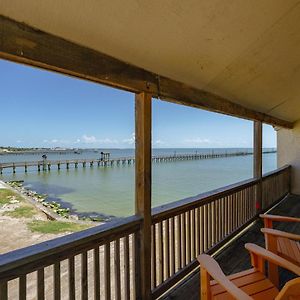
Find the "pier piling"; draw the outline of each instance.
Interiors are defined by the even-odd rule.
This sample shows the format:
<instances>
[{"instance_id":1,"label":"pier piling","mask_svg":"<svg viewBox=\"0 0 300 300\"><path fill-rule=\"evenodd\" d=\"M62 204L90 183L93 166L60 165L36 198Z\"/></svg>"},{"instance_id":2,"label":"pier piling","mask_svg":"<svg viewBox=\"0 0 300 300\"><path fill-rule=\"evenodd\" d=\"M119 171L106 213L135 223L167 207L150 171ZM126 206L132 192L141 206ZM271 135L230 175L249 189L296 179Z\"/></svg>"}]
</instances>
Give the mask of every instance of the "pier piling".
<instances>
[{"instance_id":1,"label":"pier piling","mask_svg":"<svg viewBox=\"0 0 300 300\"><path fill-rule=\"evenodd\" d=\"M3 169L10 168L16 174L16 168L24 168L25 173L27 173L29 167L37 167L39 173L43 167L43 171L50 170L52 165L57 165L57 169L60 170L62 165L66 165L66 169L69 170L71 164L77 169L81 163L84 169L88 163L92 168L95 162L99 166L104 167L118 165L130 165L135 164L135 157L122 157L111 159L105 154L105 157L98 159L69 160L63 161L50 161L46 159L42 161L20 162L0 163L0 174L3 174ZM253 155L252 152L243 151L233 152L231 153L227 151L223 153L214 153L198 154L200 153L192 154L178 154L168 155L152 156L152 163L157 163L179 161L194 160L211 159L229 157L240 156ZM267 150L263 153L275 153L275 150Z\"/></svg>"}]
</instances>

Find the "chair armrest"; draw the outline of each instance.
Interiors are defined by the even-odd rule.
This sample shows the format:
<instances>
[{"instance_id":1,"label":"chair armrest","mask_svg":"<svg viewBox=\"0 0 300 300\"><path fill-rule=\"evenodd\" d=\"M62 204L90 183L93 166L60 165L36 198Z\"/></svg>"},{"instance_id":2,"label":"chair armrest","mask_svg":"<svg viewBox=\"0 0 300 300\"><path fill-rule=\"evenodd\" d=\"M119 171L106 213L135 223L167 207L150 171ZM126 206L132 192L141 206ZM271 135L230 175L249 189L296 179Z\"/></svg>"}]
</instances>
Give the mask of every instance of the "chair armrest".
<instances>
[{"instance_id":1,"label":"chair armrest","mask_svg":"<svg viewBox=\"0 0 300 300\"><path fill-rule=\"evenodd\" d=\"M276 215L262 214L258 215L263 219L267 219L271 221L286 222L300 222L300 218L291 217Z\"/></svg>"},{"instance_id":2,"label":"chair armrest","mask_svg":"<svg viewBox=\"0 0 300 300\"><path fill-rule=\"evenodd\" d=\"M262 228L261 231L263 233L266 235L270 235L278 237L287 238L293 240L300 241L300 235L295 234L278 230L273 229L269 228Z\"/></svg>"},{"instance_id":3,"label":"chair armrest","mask_svg":"<svg viewBox=\"0 0 300 300\"><path fill-rule=\"evenodd\" d=\"M235 298L241 300L251 300L253 299L231 282L225 275L221 269L218 263L210 256L205 254L201 254L197 258L200 264L201 268L203 268L209 273L211 277L215 280L229 293Z\"/></svg>"},{"instance_id":4,"label":"chair armrest","mask_svg":"<svg viewBox=\"0 0 300 300\"><path fill-rule=\"evenodd\" d=\"M285 259L261 247L257 245L251 243L247 243L246 245L245 243L245 248L252 254L253 254L278 266L280 266L296 274L296 275L300 276L300 267L297 266Z\"/></svg>"}]
</instances>

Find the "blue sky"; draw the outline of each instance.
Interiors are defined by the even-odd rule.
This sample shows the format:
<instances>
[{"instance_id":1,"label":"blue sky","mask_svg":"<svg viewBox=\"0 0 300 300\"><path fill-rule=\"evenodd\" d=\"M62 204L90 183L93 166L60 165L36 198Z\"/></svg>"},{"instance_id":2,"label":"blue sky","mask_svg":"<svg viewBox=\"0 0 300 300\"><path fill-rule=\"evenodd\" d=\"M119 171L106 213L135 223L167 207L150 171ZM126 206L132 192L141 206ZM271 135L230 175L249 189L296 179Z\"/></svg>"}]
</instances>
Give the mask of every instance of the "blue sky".
<instances>
[{"instance_id":1,"label":"blue sky","mask_svg":"<svg viewBox=\"0 0 300 300\"><path fill-rule=\"evenodd\" d=\"M1 111L1 135L0 146L37 147L116 148L134 148L134 95L129 93L85 81L22 65L0 60L0 77L1 87L0 91ZM153 104L153 147L159 148L176 147L219 147L252 147L253 143L252 135L253 127L253 122L170 103L154 99ZM276 134L271 126L264 126L263 143L265 147L276 147Z\"/></svg>"}]
</instances>

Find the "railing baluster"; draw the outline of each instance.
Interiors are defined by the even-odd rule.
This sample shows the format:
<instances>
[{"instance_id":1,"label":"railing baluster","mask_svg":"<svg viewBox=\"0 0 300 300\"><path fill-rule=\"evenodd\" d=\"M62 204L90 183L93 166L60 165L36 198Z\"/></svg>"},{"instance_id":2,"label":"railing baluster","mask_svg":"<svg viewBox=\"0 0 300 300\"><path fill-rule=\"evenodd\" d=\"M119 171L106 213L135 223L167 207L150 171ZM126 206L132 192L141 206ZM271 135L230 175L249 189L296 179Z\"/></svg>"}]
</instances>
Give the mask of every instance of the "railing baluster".
<instances>
[{"instance_id":1,"label":"railing baluster","mask_svg":"<svg viewBox=\"0 0 300 300\"><path fill-rule=\"evenodd\" d=\"M177 252L177 259L176 257L177 265L177 270L181 269L182 265L182 260L181 243L181 217L182 216L178 215L176 217L177 224L176 228L177 236L177 246L176 244Z\"/></svg>"},{"instance_id":2,"label":"railing baluster","mask_svg":"<svg viewBox=\"0 0 300 300\"><path fill-rule=\"evenodd\" d=\"M162 283L164 279L164 263L163 246L163 233L162 222L159 222L158 225L158 257L159 261L158 268L158 277L159 283Z\"/></svg>"},{"instance_id":3,"label":"railing baluster","mask_svg":"<svg viewBox=\"0 0 300 300\"><path fill-rule=\"evenodd\" d=\"M195 210L195 256L197 257L200 253L200 238L201 240L200 231L200 209L198 206Z\"/></svg>"},{"instance_id":4,"label":"railing baluster","mask_svg":"<svg viewBox=\"0 0 300 300\"><path fill-rule=\"evenodd\" d=\"M217 240L218 242L217 231L217 205L216 201L213 201L212 204L212 220L214 220L214 222L212 222L212 232L213 230L212 234L213 238L212 236L212 244L216 244Z\"/></svg>"},{"instance_id":5,"label":"railing baluster","mask_svg":"<svg viewBox=\"0 0 300 300\"><path fill-rule=\"evenodd\" d=\"M99 246L95 247L93 251L94 267L94 299L96 300L100 300L100 263L99 250Z\"/></svg>"},{"instance_id":6,"label":"railing baluster","mask_svg":"<svg viewBox=\"0 0 300 300\"><path fill-rule=\"evenodd\" d=\"M27 282L26 275L21 275L19 278L19 300L26 300L27 290Z\"/></svg>"},{"instance_id":7,"label":"railing baluster","mask_svg":"<svg viewBox=\"0 0 300 300\"><path fill-rule=\"evenodd\" d=\"M209 239L208 234L209 236L209 230L208 226L209 222L209 216L208 218L209 212L207 203L204 207L204 252L206 252L208 250L209 246Z\"/></svg>"},{"instance_id":8,"label":"railing baluster","mask_svg":"<svg viewBox=\"0 0 300 300\"><path fill-rule=\"evenodd\" d=\"M44 281L44 268L37 270L37 299L40 300L44 300L45 296Z\"/></svg>"},{"instance_id":9,"label":"railing baluster","mask_svg":"<svg viewBox=\"0 0 300 300\"><path fill-rule=\"evenodd\" d=\"M188 264L191 260L191 224L190 211L189 211L184 214L186 218L186 243L186 264Z\"/></svg>"},{"instance_id":10,"label":"railing baluster","mask_svg":"<svg viewBox=\"0 0 300 300\"><path fill-rule=\"evenodd\" d=\"M232 194L231 197L231 232L233 232L235 228L234 223L235 222L234 219L235 215L234 206L234 198L235 194Z\"/></svg>"},{"instance_id":11,"label":"railing baluster","mask_svg":"<svg viewBox=\"0 0 300 300\"><path fill-rule=\"evenodd\" d=\"M156 228L155 224L153 224L151 230L152 228L152 232L151 236L152 238L151 245L152 249L151 253L152 255L151 264L152 270L151 268L152 285L152 289L154 289L155 288L157 284L156 279L156 274L157 270L156 266L157 264L156 251Z\"/></svg>"},{"instance_id":12,"label":"railing baluster","mask_svg":"<svg viewBox=\"0 0 300 300\"><path fill-rule=\"evenodd\" d=\"M252 201L251 196L252 187L248 187L247 190L247 205L248 219L247 217L248 221L252 216L251 209L251 205Z\"/></svg>"},{"instance_id":13,"label":"railing baluster","mask_svg":"<svg viewBox=\"0 0 300 300\"><path fill-rule=\"evenodd\" d=\"M75 300L75 271L74 256L73 256L68 259L68 271L69 289L69 299L71 300Z\"/></svg>"},{"instance_id":14,"label":"railing baluster","mask_svg":"<svg viewBox=\"0 0 300 300\"><path fill-rule=\"evenodd\" d=\"M195 258L196 249L194 248L196 248L195 235L195 219L196 213L195 215L195 210L194 208L191 212L191 260L194 260Z\"/></svg>"},{"instance_id":15,"label":"railing baluster","mask_svg":"<svg viewBox=\"0 0 300 300\"><path fill-rule=\"evenodd\" d=\"M115 299L119 300L120 298L121 300L121 294L120 275L120 242L118 238L114 243L114 267L115 285Z\"/></svg>"},{"instance_id":16,"label":"railing baluster","mask_svg":"<svg viewBox=\"0 0 300 300\"><path fill-rule=\"evenodd\" d=\"M60 269L60 262L58 262L54 264L54 299L56 300L60 300L61 298L61 286Z\"/></svg>"},{"instance_id":17,"label":"railing baluster","mask_svg":"<svg viewBox=\"0 0 300 300\"><path fill-rule=\"evenodd\" d=\"M243 202L244 212L243 217L244 215L243 223L245 223L247 219L247 212L246 197L246 191L244 188L242 192L243 194Z\"/></svg>"},{"instance_id":18,"label":"railing baluster","mask_svg":"<svg viewBox=\"0 0 300 300\"><path fill-rule=\"evenodd\" d=\"M164 221L164 233L163 237L164 245L164 250L165 264L164 269L165 273L165 277L163 278L169 278L170 276L170 259L169 236L169 220L165 220L167 221Z\"/></svg>"},{"instance_id":19,"label":"railing baluster","mask_svg":"<svg viewBox=\"0 0 300 300\"><path fill-rule=\"evenodd\" d=\"M222 210L222 199L219 199L218 202L218 227L219 227L218 231L219 231L218 238L220 241L223 237L222 230L223 224L222 219L223 221Z\"/></svg>"},{"instance_id":20,"label":"railing baluster","mask_svg":"<svg viewBox=\"0 0 300 300\"><path fill-rule=\"evenodd\" d=\"M111 299L111 273L110 268L111 270L110 255L110 242L109 242L104 245L104 275L105 297L107 300ZM129 270L129 261L127 267ZM128 256L129 258L129 254L128 252ZM127 235L126 237L128 238ZM129 248L128 251L129 253Z\"/></svg>"},{"instance_id":21,"label":"railing baluster","mask_svg":"<svg viewBox=\"0 0 300 300\"><path fill-rule=\"evenodd\" d=\"M208 205L208 235L209 240L208 241L208 248L211 248L213 243L213 239L212 241L213 235L213 230L212 228L214 220L213 221L212 214L212 204L211 201Z\"/></svg>"},{"instance_id":22,"label":"railing baluster","mask_svg":"<svg viewBox=\"0 0 300 300\"><path fill-rule=\"evenodd\" d=\"M223 238L228 235L228 222L229 224L228 211L227 201L228 199L226 195L223 200L224 202L224 217L225 233L223 237Z\"/></svg>"},{"instance_id":23,"label":"railing baluster","mask_svg":"<svg viewBox=\"0 0 300 300\"><path fill-rule=\"evenodd\" d=\"M239 228L242 222L242 193L243 192L239 191L237 197L238 195L237 199L238 203L238 226Z\"/></svg>"},{"instance_id":24,"label":"railing baluster","mask_svg":"<svg viewBox=\"0 0 300 300\"><path fill-rule=\"evenodd\" d=\"M205 248L205 227L204 212L205 206L201 206L200 209L200 213L199 211L200 217L200 235L200 253L203 253Z\"/></svg>"},{"instance_id":25,"label":"railing baluster","mask_svg":"<svg viewBox=\"0 0 300 300\"><path fill-rule=\"evenodd\" d=\"M0 300L7 300L8 298L8 288L7 281L1 281L0 284Z\"/></svg>"},{"instance_id":26,"label":"railing baluster","mask_svg":"<svg viewBox=\"0 0 300 300\"><path fill-rule=\"evenodd\" d=\"M87 279L88 273L87 256L87 251L84 251L81 255L81 300L88 300L88 277Z\"/></svg>"},{"instance_id":27,"label":"railing baluster","mask_svg":"<svg viewBox=\"0 0 300 300\"><path fill-rule=\"evenodd\" d=\"M125 299L128 300L130 299L130 268L129 259L130 261L129 252L129 237L127 236L126 235L123 239L124 258L124 289ZM106 280L110 280L109 276L106 276ZM109 291L110 293L110 288Z\"/></svg>"},{"instance_id":28,"label":"railing baluster","mask_svg":"<svg viewBox=\"0 0 300 300\"><path fill-rule=\"evenodd\" d=\"M140 295L140 284L139 280L140 276L140 261L139 252L137 252L138 248L138 247L135 246L140 242L140 240L137 235L139 235L137 233L133 233L131 236L132 258L132 299L138 299L138 295ZM123 292L121 292L121 296L123 300L124 296L123 298ZM121 286L121 290L123 291L122 284ZM122 249L120 245L120 250ZM121 275L122 277L122 272Z\"/></svg>"},{"instance_id":29,"label":"railing baluster","mask_svg":"<svg viewBox=\"0 0 300 300\"><path fill-rule=\"evenodd\" d=\"M221 198L220 201L221 210L220 213L221 230L221 237L223 238L225 234L225 211L224 198Z\"/></svg>"},{"instance_id":30,"label":"railing baluster","mask_svg":"<svg viewBox=\"0 0 300 300\"><path fill-rule=\"evenodd\" d=\"M171 236L170 242L171 240L170 247L170 256L171 254L170 260L171 264L170 265L170 271L171 277L175 272L175 259L176 261L175 252L175 225L173 216L170 220L170 238Z\"/></svg>"},{"instance_id":31,"label":"railing baluster","mask_svg":"<svg viewBox=\"0 0 300 300\"><path fill-rule=\"evenodd\" d=\"M186 222L185 213L184 213L182 214L181 215L181 219L182 217L181 224L182 228L181 229L182 245L181 243L182 255L182 266L183 268L186 264Z\"/></svg>"}]
</instances>

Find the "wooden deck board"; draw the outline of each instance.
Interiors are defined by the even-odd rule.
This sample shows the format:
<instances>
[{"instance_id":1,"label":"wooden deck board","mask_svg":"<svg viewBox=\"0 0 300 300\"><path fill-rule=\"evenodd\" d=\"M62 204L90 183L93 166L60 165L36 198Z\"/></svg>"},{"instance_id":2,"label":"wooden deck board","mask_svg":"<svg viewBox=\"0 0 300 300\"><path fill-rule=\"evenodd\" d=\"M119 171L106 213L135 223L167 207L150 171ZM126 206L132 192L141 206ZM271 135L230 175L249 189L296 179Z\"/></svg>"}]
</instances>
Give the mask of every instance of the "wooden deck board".
<instances>
[{"instance_id":1,"label":"wooden deck board","mask_svg":"<svg viewBox=\"0 0 300 300\"><path fill-rule=\"evenodd\" d=\"M251 267L250 261L250 257L247 250L244 248L244 244L249 242L264 246L264 239L263 235L260 231L263 225L263 221L257 221L253 226L216 256L216 259L220 265L225 274L229 275L235 273L240 272ZM199 272L196 272L167 294L163 299L199 299ZM290 195L285 199L269 213L287 216L300 217L300 196L296 195ZM282 223L278 224L274 223L276 229L290 232L300 234L300 224L290 223ZM293 278L295 275L285 270L280 270L280 285L283 286L285 282Z\"/></svg>"}]
</instances>

